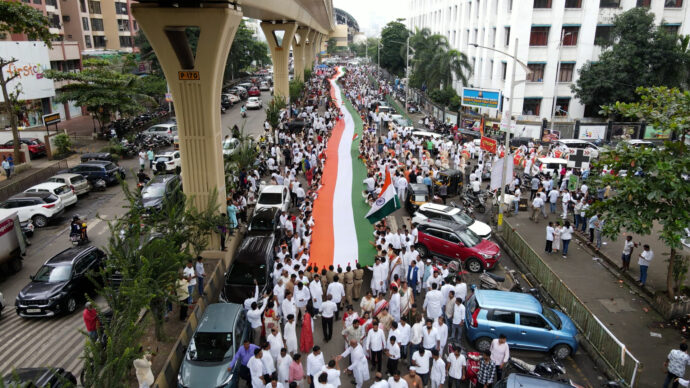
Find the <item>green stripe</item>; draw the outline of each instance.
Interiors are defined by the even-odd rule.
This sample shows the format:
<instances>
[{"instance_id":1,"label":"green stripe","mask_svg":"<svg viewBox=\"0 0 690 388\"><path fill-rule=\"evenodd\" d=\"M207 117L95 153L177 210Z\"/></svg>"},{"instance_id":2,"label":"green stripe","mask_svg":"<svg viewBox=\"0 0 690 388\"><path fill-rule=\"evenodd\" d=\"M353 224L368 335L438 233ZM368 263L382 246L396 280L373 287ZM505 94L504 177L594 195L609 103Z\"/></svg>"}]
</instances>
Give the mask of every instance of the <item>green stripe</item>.
<instances>
[{"instance_id":1,"label":"green stripe","mask_svg":"<svg viewBox=\"0 0 690 388\"><path fill-rule=\"evenodd\" d=\"M367 178L367 171L366 166L363 161L359 158L359 147L363 134L363 123L357 111L353 106L350 101L346 99L344 93L340 92L346 107L353 118L354 124L354 132L359 136L351 143L351 151L353 180L352 189L352 202L353 214L357 235L359 263L363 266L373 265L376 252L374 246L369 242L373 240L373 225L367 221L366 215L370 209L362 195L364 188L361 182ZM343 139L344 142L352 139Z\"/></svg>"}]
</instances>

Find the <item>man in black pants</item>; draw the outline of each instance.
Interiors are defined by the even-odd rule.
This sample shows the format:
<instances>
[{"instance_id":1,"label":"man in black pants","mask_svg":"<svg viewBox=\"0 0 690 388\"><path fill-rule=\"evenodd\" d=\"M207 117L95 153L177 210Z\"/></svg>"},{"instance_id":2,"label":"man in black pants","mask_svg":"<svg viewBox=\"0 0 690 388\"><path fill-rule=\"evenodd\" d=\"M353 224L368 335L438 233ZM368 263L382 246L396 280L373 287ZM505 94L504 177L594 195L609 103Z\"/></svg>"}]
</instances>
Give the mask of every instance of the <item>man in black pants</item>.
<instances>
[{"instance_id":1,"label":"man in black pants","mask_svg":"<svg viewBox=\"0 0 690 388\"><path fill-rule=\"evenodd\" d=\"M332 300L332 295L328 294L326 297L326 301L323 302L319 310L320 310L322 323L322 327L325 341L329 342L332 337L333 329L333 321L334 315L337 310L337 306Z\"/></svg>"},{"instance_id":2,"label":"man in black pants","mask_svg":"<svg viewBox=\"0 0 690 388\"><path fill-rule=\"evenodd\" d=\"M380 372L382 368L382 359L383 351L385 347L386 343L385 339L385 335L383 331L379 329L379 323L376 319L373 323L373 328L369 331L365 340L365 347L369 349L371 356L371 365L372 369L376 368L376 370Z\"/></svg>"},{"instance_id":3,"label":"man in black pants","mask_svg":"<svg viewBox=\"0 0 690 388\"><path fill-rule=\"evenodd\" d=\"M386 354L388 358L387 363L387 373L392 376L396 371L398 366L398 362L401 356L399 343L398 345L397 341L396 336L390 336L389 343L386 349Z\"/></svg>"}]
</instances>

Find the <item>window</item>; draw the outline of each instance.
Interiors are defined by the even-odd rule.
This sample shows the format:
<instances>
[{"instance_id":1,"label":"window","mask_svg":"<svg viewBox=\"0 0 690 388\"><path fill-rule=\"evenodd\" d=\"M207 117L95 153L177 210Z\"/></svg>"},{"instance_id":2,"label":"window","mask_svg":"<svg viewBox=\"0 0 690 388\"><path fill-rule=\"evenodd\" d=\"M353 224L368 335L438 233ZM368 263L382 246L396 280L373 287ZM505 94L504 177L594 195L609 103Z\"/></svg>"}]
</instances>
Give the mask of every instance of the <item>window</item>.
<instances>
[{"instance_id":1,"label":"window","mask_svg":"<svg viewBox=\"0 0 690 388\"><path fill-rule=\"evenodd\" d=\"M502 80L506 81L507 71L507 64L506 62L502 62Z\"/></svg>"},{"instance_id":2,"label":"window","mask_svg":"<svg viewBox=\"0 0 690 388\"><path fill-rule=\"evenodd\" d=\"M569 97L564 97L560 98L556 98L556 104L555 115L558 116L566 116L568 115L570 99Z\"/></svg>"},{"instance_id":3,"label":"window","mask_svg":"<svg viewBox=\"0 0 690 388\"><path fill-rule=\"evenodd\" d=\"M493 310L488 313L487 318L492 321L505 323L510 324L515 324L515 313L506 311L497 310Z\"/></svg>"},{"instance_id":4,"label":"window","mask_svg":"<svg viewBox=\"0 0 690 388\"><path fill-rule=\"evenodd\" d=\"M42 1L40 0L33 0L33 3L36 4L42 4Z\"/></svg>"},{"instance_id":5,"label":"window","mask_svg":"<svg viewBox=\"0 0 690 388\"><path fill-rule=\"evenodd\" d=\"M545 26L537 27L533 26L531 29L530 38L530 46L546 46L548 42L548 38L550 26Z\"/></svg>"},{"instance_id":6,"label":"window","mask_svg":"<svg viewBox=\"0 0 690 388\"><path fill-rule=\"evenodd\" d=\"M534 0L533 7L534 8L551 8L551 0Z\"/></svg>"},{"instance_id":7,"label":"window","mask_svg":"<svg viewBox=\"0 0 690 388\"><path fill-rule=\"evenodd\" d=\"M619 8L620 6L620 0L601 0L600 4L600 8Z\"/></svg>"},{"instance_id":8,"label":"window","mask_svg":"<svg viewBox=\"0 0 690 388\"><path fill-rule=\"evenodd\" d=\"M125 20L119 19L117 21L118 27L118 31L125 32L131 31L130 30L129 20Z\"/></svg>"},{"instance_id":9,"label":"window","mask_svg":"<svg viewBox=\"0 0 690 388\"><path fill-rule=\"evenodd\" d=\"M522 114L525 115L539 115L540 111L540 107L542 99L540 98L525 98L524 101Z\"/></svg>"},{"instance_id":10,"label":"window","mask_svg":"<svg viewBox=\"0 0 690 388\"><path fill-rule=\"evenodd\" d=\"M492 28L492 37L491 35L492 43L492 47L496 47L496 28Z\"/></svg>"},{"instance_id":11,"label":"window","mask_svg":"<svg viewBox=\"0 0 690 388\"><path fill-rule=\"evenodd\" d=\"M132 47L132 37L130 36L120 36L119 38L121 48L122 47Z\"/></svg>"},{"instance_id":12,"label":"window","mask_svg":"<svg viewBox=\"0 0 690 388\"><path fill-rule=\"evenodd\" d=\"M664 5L665 8L681 8L682 6L683 1L681 0L665 0Z\"/></svg>"},{"instance_id":13,"label":"window","mask_svg":"<svg viewBox=\"0 0 690 388\"><path fill-rule=\"evenodd\" d=\"M59 15L55 14L53 14L49 16L49 26L53 28L61 28L60 18Z\"/></svg>"},{"instance_id":14,"label":"window","mask_svg":"<svg viewBox=\"0 0 690 388\"><path fill-rule=\"evenodd\" d=\"M69 15L63 15L62 18L63 18L63 22L70 22L71 19Z\"/></svg>"},{"instance_id":15,"label":"window","mask_svg":"<svg viewBox=\"0 0 690 388\"><path fill-rule=\"evenodd\" d=\"M88 48L92 48L92 46L91 37L87 35L85 37L85 47Z\"/></svg>"},{"instance_id":16,"label":"window","mask_svg":"<svg viewBox=\"0 0 690 388\"><path fill-rule=\"evenodd\" d=\"M104 31L103 20L104 19L95 18L91 18L91 23L93 31Z\"/></svg>"},{"instance_id":17,"label":"window","mask_svg":"<svg viewBox=\"0 0 690 388\"><path fill-rule=\"evenodd\" d=\"M539 316L534 315L530 315L521 313L520 316L520 324L523 326L527 326L536 328L547 329L551 328L545 320Z\"/></svg>"},{"instance_id":18,"label":"window","mask_svg":"<svg viewBox=\"0 0 690 388\"><path fill-rule=\"evenodd\" d=\"M680 25L675 24L673 25L669 25L671 24L667 25L664 25L662 26L665 31L670 34L677 35L679 30Z\"/></svg>"},{"instance_id":19,"label":"window","mask_svg":"<svg viewBox=\"0 0 690 388\"><path fill-rule=\"evenodd\" d=\"M128 15L128 13L127 4L125 3L115 2L115 9L117 14L122 15Z\"/></svg>"},{"instance_id":20,"label":"window","mask_svg":"<svg viewBox=\"0 0 690 388\"><path fill-rule=\"evenodd\" d=\"M493 79L493 75L494 61L492 60L490 60L489 75L489 79Z\"/></svg>"},{"instance_id":21,"label":"window","mask_svg":"<svg viewBox=\"0 0 690 388\"><path fill-rule=\"evenodd\" d=\"M531 72L527 77L527 82L543 82L545 65L544 63L528 63L528 67Z\"/></svg>"},{"instance_id":22,"label":"window","mask_svg":"<svg viewBox=\"0 0 690 388\"><path fill-rule=\"evenodd\" d=\"M94 47L98 48L102 48L106 46L105 36L94 36L93 39L94 43Z\"/></svg>"},{"instance_id":23,"label":"window","mask_svg":"<svg viewBox=\"0 0 690 388\"><path fill-rule=\"evenodd\" d=\"M101 5L100 1L89 1L89 12L93 14L101 14Z\"/></svg>"},{"instance_id":24,"label":"window","mask_svg":"<svg viewBox=\"0 0 690 388\"><path fill-rule=\"evenodd\" d=\"M645 7L649 8L651 5L651 0L637 0L637 7Z\"/></svg>"},{"instance_id":25,"label":"window","mask_svg":"<svg viewBox=\"0 0 690 388\"><path fill-rule=\"evenodd\" d=\"M608 46L611 42L611 38L612 26L608 25L600 25L596 27L595 36L595 44L601 46Z\"/></svg>"},{"instance_id":26,"label":"window","mask_svg":"<svg viewBox=\"0 0 690 388\"><path fill-rule=\"evenodd\" d=\"M565 8L581 8L581 1L583 0L566 0L565 3Z\"/></svg>"},{"instance_id":27,"label":"window","mask_svg":"<svg viewBox=\"0 0 690 388\"><path fill-rule=\"evenodd\" d=\"M80 8L80 12L85 13L86 11L86 1L84 0L79 0Z\"/></svg>"},{"instance_id":28,"label":"window","mask_svg":"<svg viewBox=\"0 0 690 388\"><path fill-rule=\"evenodd\" d=\"M85 31L89 31L89 19L86 17L82 17L83 30Z\"/></svg>"},{"instance_id":29,"label":"window","mask_svg":"<svg viewBox=\"0 0 690 388\"><path fill-rule=\"evenodd\" d=\"M509 46L510 38L511 27L504 27L505 41L505 46Z\"/></svg>"},{"instance_id":30,"label":"window","mask_svg":"<svg viewBox=\"0 0 690 388\"><path fill-rule=\"evenodd\" d=\"M561 63L560 65L559 78L558 82L572 82L575 63Z\"/></svg>"},{"instance_id":31,"label":"window","mask_svg":"<svg viewBox=\"0 0 690 388\"><path fill-rule=\"evenodd\" d=\"M563 36L563 40L562 42L563 46L573 46L577 45L578 36L579 32L579 26L570 26L566 27L563 27L562 32Z\"/></svg>"}]
</instances>

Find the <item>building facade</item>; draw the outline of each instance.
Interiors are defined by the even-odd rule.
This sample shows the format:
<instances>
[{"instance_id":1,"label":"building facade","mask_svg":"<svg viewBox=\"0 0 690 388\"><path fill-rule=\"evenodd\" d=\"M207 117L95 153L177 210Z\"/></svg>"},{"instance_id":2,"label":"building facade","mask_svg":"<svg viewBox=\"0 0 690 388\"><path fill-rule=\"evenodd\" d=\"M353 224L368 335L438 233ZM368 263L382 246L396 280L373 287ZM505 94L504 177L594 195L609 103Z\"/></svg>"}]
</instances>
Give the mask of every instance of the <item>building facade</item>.
<instances>
[{"instance_id":1,"label":"building facade","mask_svg":"<svg viewBox=\"0 0 690 388\"><path fill-rule=\"evenodd\" d=\"M110 51L131 52L136 51L134 40L139 28L131 13L131 0L67 0L60 2L63 6L63 27L67 39L77 41L81 50L85 55L106 50Z\"/></svg>"},{"instance_id":2,"label":"building facade","mask_svg":"<svg viewBox=\"0 0 690 388\"><path fill-rule=\"evenodd\" d=\"M570 87L577 80L579 69L589 61L596 61L602 50L601 42L609 37L614 16L635 7L648 7L655 15L657 24L662 24L670 31L685 35L690 33L688 0L409 0L408 27L413 30L425 28L447 37L450 46L466 54L474 70L467 86L502 90L506 98L510 96L510 77L513 62L507 55L473 45L489 47L512 55L517 41L517 58L528 66L531 72L527 77L520 65L516 70L515 98L513 102L513 115L523 120L548 119L585 120L599 107L585 107L573 94ZM459 91L463 85L454 81L454 87Z\"/></svg>"}]
</instances>

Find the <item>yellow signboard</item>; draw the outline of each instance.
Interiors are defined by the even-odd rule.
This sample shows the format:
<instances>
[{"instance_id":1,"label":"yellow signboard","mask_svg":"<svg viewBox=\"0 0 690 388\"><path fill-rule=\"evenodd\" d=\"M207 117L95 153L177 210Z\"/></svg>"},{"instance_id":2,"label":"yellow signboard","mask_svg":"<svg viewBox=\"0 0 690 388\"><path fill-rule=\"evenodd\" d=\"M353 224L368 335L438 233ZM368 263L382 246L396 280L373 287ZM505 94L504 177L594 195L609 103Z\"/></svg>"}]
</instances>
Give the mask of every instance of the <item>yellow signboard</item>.
<instances>
[{"instance_id":1,"label":"yellow signboard","mask_svg":"<svg viewBox=\"0 0 690 388\"><path fill-rule=\"evenodd\" d=\"M200 76L198 71L180 71L179 70L178 75L179 80L192 80L196 81L200 80Z\"/></svg>"}]
</instances>

